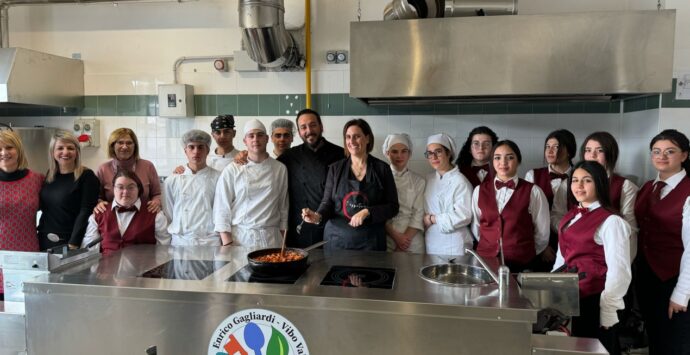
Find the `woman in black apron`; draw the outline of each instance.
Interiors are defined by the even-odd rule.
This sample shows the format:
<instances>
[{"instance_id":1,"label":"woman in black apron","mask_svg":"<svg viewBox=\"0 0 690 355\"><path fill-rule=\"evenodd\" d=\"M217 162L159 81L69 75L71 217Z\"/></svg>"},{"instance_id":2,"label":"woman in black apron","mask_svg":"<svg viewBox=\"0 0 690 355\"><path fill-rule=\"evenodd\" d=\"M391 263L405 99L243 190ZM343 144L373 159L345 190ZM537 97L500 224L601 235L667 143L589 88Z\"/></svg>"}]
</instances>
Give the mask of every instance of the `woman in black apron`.
<instances>
[{"instance_id":1,"label":"woman in black apron","mask_svg":"<svg viewBox=\"0 0 690 355\"><path fill-rule=\"evenodd\" d=\"M388 164L370 155L374 145L374 136L368 123L362 119L354 119L346 123L343 132L346 158L330 165L323 198L321 204L316 212L306 208L301 212L305 222L317 224L325 223L324 240L330 241L324 247L328 250L386 250L386 241L385 222L396 215L399 209L397 192L393 176Z\"/></svg>"}]
</instances>

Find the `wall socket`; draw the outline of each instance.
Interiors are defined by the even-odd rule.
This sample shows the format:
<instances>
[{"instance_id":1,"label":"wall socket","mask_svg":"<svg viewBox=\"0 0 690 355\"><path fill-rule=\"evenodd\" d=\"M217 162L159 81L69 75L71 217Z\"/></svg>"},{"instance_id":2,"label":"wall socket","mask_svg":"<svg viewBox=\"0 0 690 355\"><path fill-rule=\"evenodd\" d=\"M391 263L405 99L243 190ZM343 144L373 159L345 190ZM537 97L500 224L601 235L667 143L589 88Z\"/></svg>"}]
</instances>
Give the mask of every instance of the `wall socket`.
<instances>
[{"instance_id":1,"label":"wall socket","mask_svg":"<svg viewBox=\"0 0 690 355\"><path fill-rule=\"evenodd\" d=\"M78 119L74 120L73 133L79 141L82 148L88 147L92 147L96 148L100 146L100 124L98 120L94 118L92 119Z\"/></svg>"},{"instance_id":2,"label":"wall socket","mask_svg":"<svg viewBox=\"0 0 690 355\"><path fill-rule=\"evenodd\" d=\"M346 50L328 50L326 53L326 62L329 64L344 64L349 62L349 52Z\"/></svg>"}]
</instances>

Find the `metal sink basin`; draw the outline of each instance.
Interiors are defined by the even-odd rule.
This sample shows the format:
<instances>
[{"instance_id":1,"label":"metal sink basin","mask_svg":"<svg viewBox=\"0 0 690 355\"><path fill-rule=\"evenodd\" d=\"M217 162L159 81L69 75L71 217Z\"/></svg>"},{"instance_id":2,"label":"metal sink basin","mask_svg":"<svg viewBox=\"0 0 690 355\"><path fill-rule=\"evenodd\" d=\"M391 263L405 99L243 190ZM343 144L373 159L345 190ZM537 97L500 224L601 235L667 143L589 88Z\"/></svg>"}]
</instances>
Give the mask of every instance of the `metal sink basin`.
<instances>
[{"instance_id":1,"label":"metal sink basin","mask_svg":"<svg viewBox=\"0 0 690 355\"><path fill-rule=\"evenodd\" d=\"M462 287L484 286L494 282L489 273L481 267L464 264L446 263L448 264L438 264L422 267L419 272L420 276L425 280L434 283L451 286Z\"/></svg>"}]
</instances>

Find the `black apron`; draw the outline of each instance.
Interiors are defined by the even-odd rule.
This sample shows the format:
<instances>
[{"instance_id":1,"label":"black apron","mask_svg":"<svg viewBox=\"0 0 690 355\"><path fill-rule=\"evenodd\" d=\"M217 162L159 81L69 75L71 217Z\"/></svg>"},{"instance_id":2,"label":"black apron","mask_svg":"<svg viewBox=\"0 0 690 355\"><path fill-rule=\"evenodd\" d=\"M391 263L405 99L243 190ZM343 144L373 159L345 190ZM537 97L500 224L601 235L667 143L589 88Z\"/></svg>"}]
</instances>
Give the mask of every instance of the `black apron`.
<instances>
[{"instance_id":1,"label":"black apron","mask_svg":"<svg viewBox=\"0 0 690 355\"><path fill-rule=\"evenodd\" d=\"M381 203L383 187L378 179L374 179L373 167L368 163L366 177L360 182L350 173L350 166L349 161L341 173L335 196L335 212L332 218L327 222L324 232L324 239L330 242L324 245L325 250L369 250L386 251L385 224L371 224L368 217L361 226L354 228L349 225L351 217L361 210Z\"/></svg>"}]
</instances>

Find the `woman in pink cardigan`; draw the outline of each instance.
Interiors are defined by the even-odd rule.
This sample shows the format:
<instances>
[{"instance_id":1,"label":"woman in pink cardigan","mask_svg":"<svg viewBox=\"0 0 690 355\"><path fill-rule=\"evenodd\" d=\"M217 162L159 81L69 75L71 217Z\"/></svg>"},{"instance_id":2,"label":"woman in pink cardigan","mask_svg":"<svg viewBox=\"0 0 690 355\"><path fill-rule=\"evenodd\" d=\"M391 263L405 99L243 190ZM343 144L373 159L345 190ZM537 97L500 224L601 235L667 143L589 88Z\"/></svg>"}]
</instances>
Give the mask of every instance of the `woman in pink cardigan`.
<instances>
[{"instance_id":1,"label":"woman in pink cardigan","mask_svg":"<svg viewBox=\"0 0 690 355\"><path fill-rule=\"evenodd\" d=\"M133 171L141 181L143 185L142 201L146 203L147 210L152 213L157 213L161 208L161 190L159 178L154 166L151 162L140 158L139 153L139 146L137 138L134 132L128 128L118 128L111 133L108 142L108 156L110 160L100 165L96 173L100 181L101 185L99 196L99 204L95 207L94 212L99 213L103 212L108 201L112 201L114 197L112 186L112 180L118 170L124 170Z\"/></svg>"}]
</instances>

